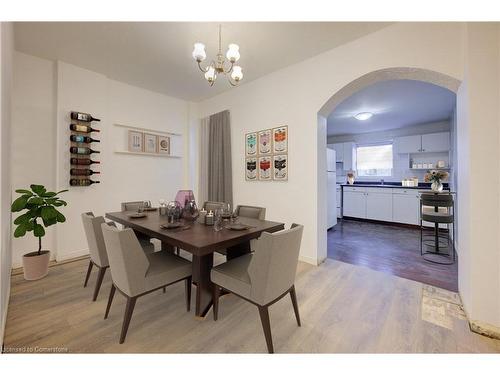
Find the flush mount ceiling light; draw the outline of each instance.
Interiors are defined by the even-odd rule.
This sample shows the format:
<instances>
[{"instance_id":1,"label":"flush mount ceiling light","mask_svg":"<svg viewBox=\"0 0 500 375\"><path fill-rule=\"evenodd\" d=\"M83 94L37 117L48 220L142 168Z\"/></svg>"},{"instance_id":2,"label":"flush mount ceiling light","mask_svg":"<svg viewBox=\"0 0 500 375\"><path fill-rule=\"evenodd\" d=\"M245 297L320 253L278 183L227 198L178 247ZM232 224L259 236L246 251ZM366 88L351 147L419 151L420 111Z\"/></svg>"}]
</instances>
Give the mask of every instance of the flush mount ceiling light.
<instances>
[{"instance_id":1,"label":"flush mount ceiling light","mask_svg":"<svg viewBox=\"0 0 500 375\"><path fill-rule=\"evenodd\" d=\"M206 58L205 45L199 42L194 44L194 49L192 54L193 58L197 61L199 69L203 72L205 78L212 87L217 78L218 74L224 74L232 86L237 86L243 77L242 68L237 65L233 65L240 59L239 46L236 44L229 44L225 59L225 57L221 52L221 25L219 25L219 44L218 53L215 60L212 60L210 64L206 67L202 67L201 64Z\"/></svg>"},{"instance_id":2,"label":"flush mount ceiling light","mask_svg":"<svg viewBox=\"0 0 500 375\"><path fill-rule=\"evenodd\" d=\"M357 114L353 117L356 118L357 120L364 121L370 119L373 115L373 113L369 112L361 112Z\"/></svg>"}]
</instances>

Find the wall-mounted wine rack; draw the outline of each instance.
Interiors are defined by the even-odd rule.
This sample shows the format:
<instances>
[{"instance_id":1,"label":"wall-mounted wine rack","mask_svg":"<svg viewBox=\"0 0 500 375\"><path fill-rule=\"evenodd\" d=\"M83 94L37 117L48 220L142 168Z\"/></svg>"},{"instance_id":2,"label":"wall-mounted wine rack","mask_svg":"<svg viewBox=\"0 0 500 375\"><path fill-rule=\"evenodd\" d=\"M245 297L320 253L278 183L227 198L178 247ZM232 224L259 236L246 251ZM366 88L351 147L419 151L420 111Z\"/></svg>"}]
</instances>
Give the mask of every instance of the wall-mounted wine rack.
<instances>
[{"instance_id":1,"label":"wall-mounted wine rack","mask_svg":"<svg viewBox=\"0 0 500 375\"><path fill-rule=\"evenodd\" d=\"M96 174L100 174L100 172L92 169L92 165L99 165L100 161L91 159L91 155L95 153L100 153L100 151L92 150L91 145L95 142L100 142L100 140L95 138L95 134L101 131L92 127L92 122L100 120L87 113L72 111L70 114L71 122L69 126L71 147L70 148L70 178L69 182L70 186L89 186L96 183L101 183L90 177Z\"/></svg>"}]
</instances>

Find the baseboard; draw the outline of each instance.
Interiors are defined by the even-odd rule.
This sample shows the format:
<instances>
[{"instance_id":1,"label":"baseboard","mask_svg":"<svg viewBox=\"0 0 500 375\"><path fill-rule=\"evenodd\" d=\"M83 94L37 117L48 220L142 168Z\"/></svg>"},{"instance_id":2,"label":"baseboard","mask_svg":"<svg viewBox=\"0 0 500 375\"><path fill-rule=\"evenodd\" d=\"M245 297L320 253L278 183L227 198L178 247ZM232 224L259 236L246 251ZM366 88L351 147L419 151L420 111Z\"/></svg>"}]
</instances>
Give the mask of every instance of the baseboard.
<instances>
[{"instance_id":1,"label":"baseboard","mask_svg":"<svg viewBox=\"0 0 500 375\"><path fill-rule=\"evenodd\" d=\"M89 255L89 250L87 249L83 249L85 250L79 250L64 254L60 256L59 255L58 253L56 256L56 262L60 263L60 262L80 257L87 255Z\"/></svg>"},{"instance_id":2,"label":"baseboard","mask_svg":"<svg viewBox=\"0 0 500 375\"><path fill-rule=\"evenodd\" d=\"M317 266L324 261L325 260L323 260L319 262L318 261L316 258L314 258L306 256L299 256L299 261L307 263L312 265Z\"/></svg>"},{"instance_id":3,"label":"baseboard","mask_svg":"<svg viewBox=\"0 0 500 375\"><path fill-rule=\"evenodd\" d=\"M470 330L475 333L491 338L500 340L500 328L486 323L475 320L471 320L462 299L462 308L464 312L469 325Z\"/></svg>"},{"instance_id":4,"label":"baseboard","mask_svg":"<svg viewBox=\"0 0 500 375\"><path fill-rule=\"evenodd\" d=\"M5 310L2 319L0 329L0 353L3 353L4 343L4 339L6 323L7 320L8 308L10 300L11 281L9 276L8 281L5 305Z\"/></svg>"}]
</instances>

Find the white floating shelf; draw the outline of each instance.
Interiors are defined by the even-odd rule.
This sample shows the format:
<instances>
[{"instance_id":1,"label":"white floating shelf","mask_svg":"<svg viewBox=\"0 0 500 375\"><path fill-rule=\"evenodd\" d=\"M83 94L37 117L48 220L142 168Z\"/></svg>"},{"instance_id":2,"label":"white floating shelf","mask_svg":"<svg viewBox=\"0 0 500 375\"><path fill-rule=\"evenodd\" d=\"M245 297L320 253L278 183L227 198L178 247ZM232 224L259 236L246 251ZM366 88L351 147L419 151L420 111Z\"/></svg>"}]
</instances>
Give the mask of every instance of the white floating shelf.
<instances>
[{"instance_id":1,"label":"white floating shelf","mask_svg":"<svg viewBox=\"0 0 500 375\"><path fill-rule=\"evenodd\" d=\"M170 158L181 158L181 156L171 155L162 154L156 153L138 152L124 151L114 151L115 153L120 154L138 155L145 156L159 157Z\"/></svg>"},{"instance_id":2,"label":"white floating shelf","mask_svg":"<svg viewBox=\"0 0 500 375\"><path fill-rule=\"evenodd\" d=\"M451 170L451 168L449 167L445 168L410 168L410 170L427 170L425 171L430 170Z\"/></svg>"},{"instance_id":3,"label":"white floating shelf","mask_svg":"<svg viewBox=\"0 0 500 375\"><path fill-rule=\"evenodd\" d=\"M178 136L182 136L182 134L178 133L161 131L159 130L145 128L127 125L115 123L114 126L130 129L136 130L144 132L150 132L154 134L169 135Z\"/></svg>"}]
</instances>

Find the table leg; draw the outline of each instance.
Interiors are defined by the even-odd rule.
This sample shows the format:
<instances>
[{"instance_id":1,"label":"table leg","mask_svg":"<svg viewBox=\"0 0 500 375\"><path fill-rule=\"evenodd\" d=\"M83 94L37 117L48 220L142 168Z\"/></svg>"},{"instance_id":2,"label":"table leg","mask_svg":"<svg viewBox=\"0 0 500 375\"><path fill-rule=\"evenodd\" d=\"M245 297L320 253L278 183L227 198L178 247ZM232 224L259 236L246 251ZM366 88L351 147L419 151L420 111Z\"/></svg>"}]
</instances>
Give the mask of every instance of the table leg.
<instances>
[{"instance_id":1,"label":"table leg","mask_svg":"<svg viewBox=\"0 0 500 375\"><path fill-rule=\"evenodd\" d=\"M161 244L161 250L164 251L174 254L175 252L175 247L167 243L162 241Z\"/></svg>"},{"instance_id":2,"label":"table leg","mask_svg":"<svg viewBox=\"0 0 500 375\"><path fill-rule=\"evenodd\" d=\"M228 248L226 250L226 257L228 261L230 260L249 253L251 252L250 243L251 242L247 241Z\"/></svg>"},{"instance_id":3,"label":"table leg","mask_svg":"<svg viewBox=\"0 0 500 375\"><path fill-rule=\"evenodd\" d=\"M208 312L212 304L212 297L213 285L210 279L210 274L213 264L213 253L201 256L193 255L192 263L193 267L193 282L197 285L196 292L196 302L195 315L199 317L204 317Z\"/></svg>"}]
</instances>

